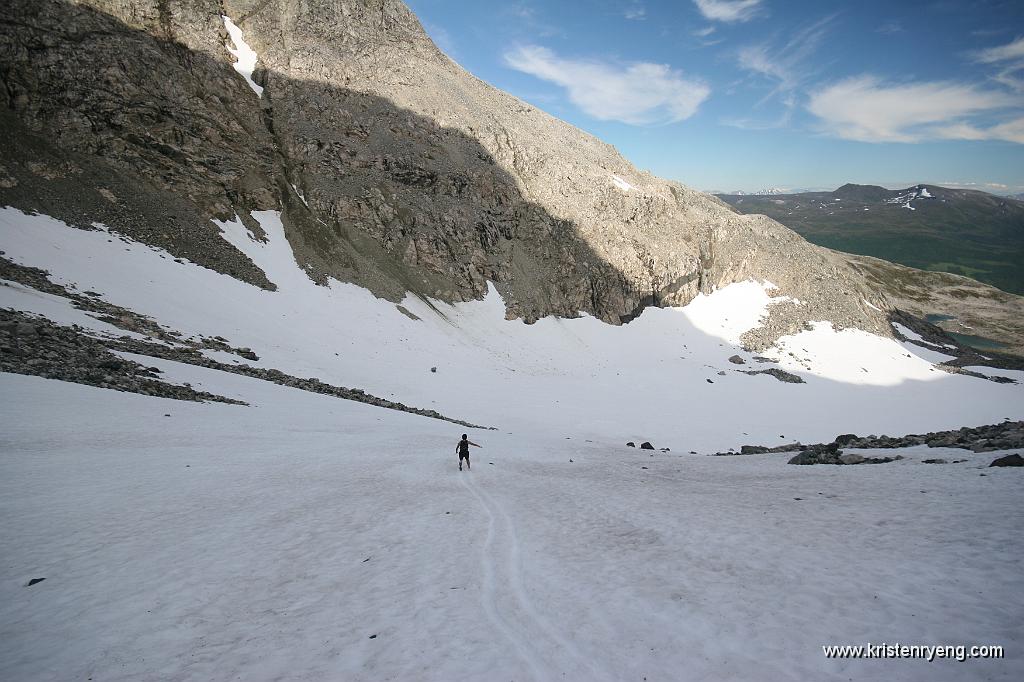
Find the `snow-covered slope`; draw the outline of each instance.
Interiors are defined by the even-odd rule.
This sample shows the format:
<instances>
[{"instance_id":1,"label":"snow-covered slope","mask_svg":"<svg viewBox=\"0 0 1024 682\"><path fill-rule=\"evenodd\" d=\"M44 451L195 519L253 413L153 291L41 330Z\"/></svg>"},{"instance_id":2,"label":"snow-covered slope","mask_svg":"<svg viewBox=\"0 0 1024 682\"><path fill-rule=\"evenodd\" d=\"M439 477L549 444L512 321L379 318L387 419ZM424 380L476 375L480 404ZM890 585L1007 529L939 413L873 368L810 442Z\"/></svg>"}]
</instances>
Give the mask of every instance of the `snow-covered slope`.
<instances>
[{"instance_id":1,"label":"snow-covered slope","mask_svg":"<svg viewBox=\"0 0 1024 682\"><path fill-rule=\"evenodd\" d=\"M276 212L255 213L268 239L255 241L240 221L221 223L224 237L251 257L278 289L262 290L104 230L78 231L48 217L1 210L0 249L13 262L49 270L55 281L145 315L187 335L219 335L260 355L256 365L351 387L498 429L474 431L473 470L458 473L453 452L461 426L145 356L168 380L247 402L248 406L173 401L20 375L0 374L0 516L0 677L7 679L533 679L537 680L700 679L962 679L965 673L1010 681L1024 673L1020 659L956 661L826 660L823 644L1003 644L1011 658L1022 637L1020 471L978 469L992 457L924 448L891 465L788 467L788 455L690 456L750 443L814 442L845 432L897 434L1022 418L1022 387L938 371L936 351L826 324L784 339L762 364L737 344L776 300L768 283L736 283L678 309L649 309L628 325L613 327L592 318L509 321L499 296L453 306L409 297L400 308L348 283L318 287L297 267ZM55 296L9 282L0 287L0 305L110 335L123 333ZM740 372L778 366L803 378L802 385ZM649 440L669 453L625 448L626 440ZM919 463L936 455L968 461L939 467Z\"/></svg>"},{"instance_id":2,"label":"snow-covered slope","mask_svg":"<svg viewBox=\"0 0 1024 682\"><path fill-rule=\"evenodd\" d=\"M754 326L773 302L769 283L741 283L699 298L682 309L650 309L629 325L614 327L587 316L576 319L545 318L533 325L504 319L505 307L494 290L485 301L450 305L410 298L401 305L418 320L352 284L317 286L297 267L275 212L256 213L268 242L255 241L240 221L221 223L225 238L249 255L279 289L273 293L187 263L178 263L157 249L115 238L106 232L73 230L54 220L5 208L0 215L4 252L14 261L51 271L59 281L99 293L108 301L148 316L186 335L224 336L234 345L254 348L261 366L351 387L510 432L539 431L613 441L650 440L677 450L714 451L744 442L777 442L780 436L816 443L844 432L902 433L995 422L1020 415L1022 387L948 374L931 365L946 356L856 330L833 331L828 323L785 339L768 354L778 365L757 362L737 345L741 334ZM0 290L0 305L31 311L42 305L39 295L9 287ZM806 384L787 384L768 376L741 373L776 366L803 376ZM735 353L746 359L745 366L728 362Z\"/></svg>"},{"instance_id":3,"label":"snow-covered slope","mask_svg":"<svg viewBox=\"0 0 1024 682\"><path fill-rule=\"evenodd\" d=\"M445 423L192 367L152 360L177 378L250 401L251 407L174 401L5 374L1 464L0 675L3 679L488 680L557 680L686 679L799 680L897 679L904 680L1019 679L1022 599L1019 469L984 469L964 451L921 448L894 464L853 467L789 467L786 455L695 458L530 433L474 433L473 468L459 473L453 452L458 432ZM822 645L881 643L1005 646L1006 660L828 660ZM938 456L969 462L926 466L920 459Z\"/></svg>"}]
</instances>

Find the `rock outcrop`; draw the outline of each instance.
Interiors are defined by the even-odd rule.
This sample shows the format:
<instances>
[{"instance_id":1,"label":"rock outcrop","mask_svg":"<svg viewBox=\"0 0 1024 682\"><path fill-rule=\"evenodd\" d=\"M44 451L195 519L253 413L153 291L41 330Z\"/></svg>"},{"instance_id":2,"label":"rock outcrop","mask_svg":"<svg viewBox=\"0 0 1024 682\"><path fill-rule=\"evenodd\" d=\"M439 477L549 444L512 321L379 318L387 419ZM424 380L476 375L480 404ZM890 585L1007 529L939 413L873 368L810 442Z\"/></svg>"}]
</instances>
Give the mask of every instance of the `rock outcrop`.
<instances>
[{"instance_id":1,"label":"rock outcrop","mask_svg":"<svg viewBox=\"0 0 1024 682\"><path fill-rule=\"evenodd\" d=\"M10 0L0 20L0 116L14 134L5 135L0 201L27 210L39 210L84 227L96 220L205 266L272 289L264 274L220 238L209 218L239 215L259 239L259 227L247 215L252 209L279 209L299 263L319 282L330 276L365 286L394 301L409 292L450 301L480 298L492 281L506 300L509 316L532 321L546 315L574 316L584 311L612 323L627 322L649 305L683 305L699 293L746 279L770 280L787 299L772 306L765 324L744 338L749 348L760 348L816 319L888 335L887 303L841 255L813 245L767 217L739 215L714 197L635 169L610 146L473 77L435 48L407 7L394 0L190 0ZM222 13L232 18L259 57L252 79L264 89L258 95L235 70Z\"/></svg>"},{"instance_id":2,"label":"rock outcrop","mask_svg":"<svg viewBox=\"0 0 1024 682\"><path fill-rule=\"evenodd\" d=\"M842 452L841 447L860 449L892 449L924 445L937 448L960 448L970 450L977 453L1024 448L1024 421L1007 421L998 424L970 427L963 427L959 429L893 437L872 435L861 437L854 434L841 434L830 443L806 444L795 443L774 447L743 445L740 452L719 452L714 455L723 456L799 451L805 453L833 455L837 458Z\"/></svg>"}]
</instances>

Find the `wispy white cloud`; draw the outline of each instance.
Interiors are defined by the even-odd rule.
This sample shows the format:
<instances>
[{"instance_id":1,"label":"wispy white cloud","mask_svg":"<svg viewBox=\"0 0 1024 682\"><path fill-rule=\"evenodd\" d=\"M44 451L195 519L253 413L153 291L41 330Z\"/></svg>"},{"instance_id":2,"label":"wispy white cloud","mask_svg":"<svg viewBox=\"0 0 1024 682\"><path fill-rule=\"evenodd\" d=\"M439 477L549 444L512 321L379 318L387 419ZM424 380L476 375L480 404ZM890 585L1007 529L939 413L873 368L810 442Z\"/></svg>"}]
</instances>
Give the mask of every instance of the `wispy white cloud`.
<instances>
[{"instance_id":1,"label":"wispy white cloud","mask_svg":"<svg viewBox=\"0 0 1024 682\"><path fill-rule=\"evenodd\" d=\"M996 28L994 29L978 29L970 31L970 35L974 37L989 37L1004 34L1009 30L1006 28Z\"/></svg>"},{"instance_id":2,"label":"wispy white cloud","mask_svg":"<svg viewBox=\"0 0 1024 682\"><path fill-rule=\"evenodd\" d=\"M629 20L642 20L646 18L646 7L638 0L633 0L628 5L623 8L623 16Z\"/></svg>"},{"instance_id":3,"label":"wispy white cloud","mask_svg":"<svg viewBox=\"0 0 1024 682\"><path fill-rule=\"evenodd\" d=\"M765 77L777 85L771 95L791 91L810 77L815 70L807 64L826 36L835 17L830 15L800 29L781 42L764 42L743 47L737 52L737 62L740 68L751 73Z\"/></svg>"},{"instance_id":4,"label":"wispy white cloud","mask_svg":"<svg viewBox=\"0 0 1024 682\"><path fill-rule=\"evenodd\" d=\"M829 16L802 28L781 41L777 39L742 47L736 53L737 64L742 70L752 74L753 79L768 82L771 89L755 104L758 109L770 101L777 100L785 107L784 112L771 120L757 120L749 118L734 118L722 120L722 124L745 129L769 129L786 127L791 123L793 111L798 103L798 91L820 68L821 64L811 64L812 58L828 32L834 16Z\"/></svg>"},{"instance_id":5,"label":"wispy white cloud","mask_svg":"<svg viewBox=\"0 0 1024 682\"><path fill-rule=\"evenodd\" d=\"M760 120L752 118L736 117L727 117L720 120L720 124L743 130L761 131L777 129L786 127L790 124L792 117L792 109L788 108L780 115L776 119L766 120Z\"/></svg>"},{"instance_id":6,"label":"wispy white cloud","mask_svg":"<svg viewBox=\"0 0 1024 682\"><path fill-rule=\"evenodd\" d=\"M989 133L993 138L1011 141L1017 143L1024 144L1024 117L1020 117L1001 124L989 129Z\"/></svg>"},{"instance_id":7,"label":"wispy white cloud","mask_svg":"<svg viewBox=\"0 0 1024 682\"><path fill-rule=\"evenodd\" d=\"M980 50L971 53L973 60L979 63L992 65L1000 70L991 77L996 81L1017 91L1024 92L1024 50L1024 37L1019 37L1007 44Z\"/></svg>"},{"instance_id":8,"label":"wispy white cloud","mask_svg":"<svg viewBox=\"0 0 1024 682\"><path fill-rule=\"evenodd\" d=\"M1010 194L1024 190L1024 185L1010 185L1005 183L995 182L978 182L946 180L932 183L943 187L958 189L978 189L995 194ZM905 183L901 186L908 186L915 183Z\"/></svg>"},{"instance_id":9,"label":"wispy white cloud","mask_svg":"<svg viewBox=\"0 0 1024 682\"><path fill-rule=\"evenodd\" d=\"M761 44L742 47L737 54L737 62L742 69L765 76L787 86L793 84L796 80L792 71L792 64L780 60L772 53L767 45Z\"/></svg>"},{"instance_id":10,"label":"wispy white cloud","mask_svg":"<svg viewBox=\"0 0 1024 682\"><path fill-rule=\"evenodd\" d=\"M982 63L994 63L1012 60L1024 59L1024 37L1019 37L1008 44L979 50L974 53L975 60Z\"/></svg>"},{"instance_id":11,"label":"wispy white cloud","mask_svg":"<svg viewBox=\"0 0 1024 682\"><path fill-rule=\"evenodd\" d=\"M744 22L752 18L762 9L761 4L762 0L694 0L698 9L705 18L712 21L733 22Z\"/></svg>"},{"instance_id":12,"label":"wispy white cloud","mask_svg":"<svg viewBox=\"0 0 1024 682\"><path fill-rule=\"evenodd\" d=\"M893 20L889 20L880 25L876 30L876 32L889 35L899 34L905 32L905 29L899 21Z\"/></svg>"},{"instance_id":13,"label":"wispy white cloud","mask_svg":"<svg viewBox=\"0 0 1024 682\"><path fill-rule=\"evenodd\" d=\"M531 20L535 19L536 15L535 9L527 5L520 3L515 3L505 8L505 11L510 14L525 20Z\"/></svg>"},{"instance_id":14,"label":"wispy white cloud","mask_svg":"<svg viewBox=\"0 0 1024 682\"><path fill-rule=\"evenodd\" d=\"M570 101L589 115L600 120L615 120L636 125L644 125L682 121L693 115L710 94L708 86L698 79L684 78L681 72L663 64L640 62L619 65L600 60L574 59L560 57L549 49L534 45L523 45L508 51L504 56L505 63L512 68L566 88Z\"/></svg>"},{"instance_id":15,"label":"wispy white cloud","mask_svg":"<svg viewBox=\"0 0 1024 682\"><path fill-rule=\"evenodd\" d=\"M565 36L564 31L559 27L545 21L535 7L525 2L516 2L501 9L503 13L516 23L525 28L533 35L544 37Z\"/></svg>"},{"instance_id":16,"label":"wispy white cloud","mask_svg":"<svg viewBox=\"0 0 1024 682\"><path fill-rule=\"evenodd\" d=\"M915 142L931 139L998 139L1024 143L1024 117L986 127L975 119L981 115L988 115L1022 105L1020 98L1001 91L984 89L974 85L952 82L926 82L899 84L888 84L875 77L865 75L844 80L811 93L808 110L820 119L823 131L841 138L869 142Z\"/></svg>"},{"instance_id":17,"label":"wispy white cloud","mask_svg":"<svg viewBox=\"0 0 1024 682\"><path fill-rule=\"evenodd\" d=\"M690 35L697 39L693 44L694 47L706 48L723 42L724 38L715 35L716 28L713 24L702 28L691 30Z\"/></svg>"}]
</instances>

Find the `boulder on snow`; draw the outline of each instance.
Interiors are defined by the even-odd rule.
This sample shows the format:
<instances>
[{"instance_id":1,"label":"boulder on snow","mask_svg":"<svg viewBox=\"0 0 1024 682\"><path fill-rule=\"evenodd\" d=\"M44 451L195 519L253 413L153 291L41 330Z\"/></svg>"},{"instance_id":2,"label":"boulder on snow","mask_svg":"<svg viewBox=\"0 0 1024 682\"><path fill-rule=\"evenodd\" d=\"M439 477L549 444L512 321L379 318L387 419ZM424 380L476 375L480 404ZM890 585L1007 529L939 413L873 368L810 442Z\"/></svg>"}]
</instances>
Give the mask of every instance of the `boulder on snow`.
<instances>
[{"instance_id":1,"label":"boulder on snow","mask_svg":"<svg viewBox=\"0 0 1024 682\"><path fill-rule=\"evenodd\" d=\"M803 465L812 465L818 463L816 453L809 451L803 451L791 458L788 462L788 464Z\"/></svg>"},{"instance_id":2,"label":"boulder on snow","mask_svg":"<svg viewBox=\"0 0 1024 682\"><path fill-rule=\"evenodd\" d=\"M1022 458L1020 454L1011 454L994 460L990 465L990 467L1019 467L1024 466L1024 458Z\"/></svg>"},{"instance_id":3,"label":"boulder on snow","mask_svg":"<svg viewBox=\"0 0 1024 682\"><path fill-rule=\"evenodd\" d=\"M740 365L745 364L743 358L738 355L734 355L728 358L729 362Z\"/></svg>"},{"instance_id":4,"label":"boulder on snow","mask_svg":"<svg viewBox=\"0 0 1024 682\"><path fill-rule=\"evenodd\" d=\"M846 445L853 441L857 440L859 438L854 434L842 434L835 438L834 442L837 446L841 446Z\"/></svg>"},{"instance_id":5,"label":"boulder on snow","mask_svg":"<svg viewBox=\"0 0 1024 682\"><path fill-rule=\"evenodd\" d=\"M806 446L806 448L789 460L789 464L799 464L803 465L820 464L831 464L835 465L844 464L841 460L843 452L835 447L833 443L825 445Z\"/></svg>"},{"instance_id":6,"label":"boulder on snow","mask_svg":"<svg viewBox=\"0 0 1024 682\"><path fill-rule=\"evenodd\" d=\"M753 454L759 454L766 453L770 451L770 449L766 447L760 446L743 445L741 447L740 454L746 455Z\"/></svg>"},{"instance_id":7,"label":"boulder on snow","mask_svg":"<svg viewBox=\"0 0 1024 682\"><path fill-rule=\"evenodd\" d=\"M632 442L627 442L626 445L628 447L636 447L635 443L631 441Z\"/></svg>"},{"instance_id":8,"label":"boulder on snow","mask_svg":"<svg viewBox=\"0 0 1024 682\"><path fill-rule=\"evenodd\" d=\"M944 464L948 463L946 459L938 458L933 458L931 459L926 459L922 460L922 463L929 464Z\"/></svg>"},{"instance_id":9,"label":"boulder on snow","mask_svg":"<svg viewBox=\"0 0 1024 682\"><path fill-rule=\"evenodd\" d=\"M649 450L653 450L655 449L653 445L649 442L643 442L640 446L641 449Z\"/></svg>"},{"instance_id":10,"label":"boulder on snow","mask_svg":"<svg viewBox=\"0 0 1024 682\"><path fill-rule=\"evenodd\" d=\"M865 459L862 455L854 453L846 453L839 456L839 460L845 465L853 465L863 463Z\"/></svg>"}]
</instances>

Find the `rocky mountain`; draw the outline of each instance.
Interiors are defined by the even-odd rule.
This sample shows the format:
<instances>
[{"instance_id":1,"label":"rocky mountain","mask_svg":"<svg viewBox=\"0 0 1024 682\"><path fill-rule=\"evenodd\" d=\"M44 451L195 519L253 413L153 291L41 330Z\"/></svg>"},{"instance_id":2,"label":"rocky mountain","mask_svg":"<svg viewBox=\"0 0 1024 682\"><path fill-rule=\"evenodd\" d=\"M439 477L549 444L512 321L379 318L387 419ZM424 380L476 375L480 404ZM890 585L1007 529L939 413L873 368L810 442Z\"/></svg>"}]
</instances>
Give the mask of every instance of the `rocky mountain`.
<instances>
[{"instance_id":1,"label":"rocky mountain","mask_svg":"<svg viewBox=\"0 0 1024 682\"><path fill-rule=\"evenodd\" d=\"M284 0L88 0L12 0L0 18L1 115L6 127L0 197L5 205L45 213L86 228L97 221L196 263L269 289L275 286L252 262L221 239L211 219L241 218L257 239L261 234L251 209L279 209L296 258L313 279L352 281L396 302L407 292L448 301L481 298L492 281L506 301L508 316L533 321L547 315L574 316L583 311L613 323L628 321L648 305L683 305L698 293L750 278L770 281L803 306L778 304L754 345L763 344L816 318L887 334L886 302L842 256L812 245L770 218L740 215L713 197L636 170L608 145L472 77L432 45L412 13L400 2ZM229 22L257 54L251 86L234 68Z\"/></svg>"},{"instance_id":2,"label":"rocky mountain","mask_svg":"<svg viewBox=\"0 0 1024 682\"><path fill-rule=\"evenodd\" d=\"M990 286L816 247L769 217L742 215L712 196L638 172L609 146L475 79L436 50L405 6L389 0L5 0L0 18L0 443L0 679L538 680L701 679L907 678L960 680L967 666L987 679L1021 679L1020 634L1020 468L1024 413L1024 360L965 348L919 317L946 311L968 325L978 311L1020 325ZM907 642L993 642L992 659L922 664L823 657L823 634L855 643L863 632L895 632ZM463 432L477 444L463 470L453 448Z\"/></svg>"},{"instance_id":3,"label":"rocky mountain","mask_svg":"<svg viewBox=\"0 0 1024 682\"><path fill-rule=\"evenodd\" d=\"M973 190L951 189L933 185L920 185L898 190L889 190L879 186L847 184L831 192L796 193L765 198L748 195L718 195L741 213L767 215L787 225L812 242L846 252L870 256L925 270L959 274L1016 294L1024 294L1024 275L1018 265L1024 260L1024 202Z\"/></svg>"}]
</instances>

